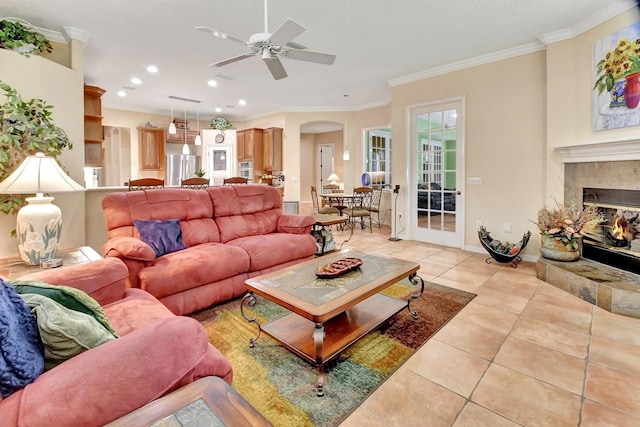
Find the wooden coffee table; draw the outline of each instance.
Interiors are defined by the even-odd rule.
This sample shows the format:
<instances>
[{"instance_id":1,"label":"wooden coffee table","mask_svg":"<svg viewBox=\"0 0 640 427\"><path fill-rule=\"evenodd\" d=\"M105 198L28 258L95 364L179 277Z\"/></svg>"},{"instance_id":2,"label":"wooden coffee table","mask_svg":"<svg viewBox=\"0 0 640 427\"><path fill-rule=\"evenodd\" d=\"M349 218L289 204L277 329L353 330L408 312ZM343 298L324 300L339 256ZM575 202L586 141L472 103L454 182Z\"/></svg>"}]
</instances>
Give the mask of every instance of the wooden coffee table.
<instances>
[{"instance_id":1,"label":"wooden coffee table","mask_svg":"<svg viewBox=\"0 0 640 427\"><path fill-rule=\"evenodd\" d=\"M142 426L162 427L177 426L229 426L272 426L265 418L221 378L212 376L200 379L144 406L137 410L108 424L107 427Z\"/></svg>"},{"instance_id":2,"label":"wooden coffee table","mask_svg":"<svg viewBox=\"0 0 640 427\"><path fill-rule=\"evenodd\" d=\"M249 292L241 301L241 313L245 319L258 325L258 336L250 340L249 347L253 346L263 331L297 355L318 368L317 395L324 395L324 366L355 342L406 307L416 320L418 313L411 310L411 301L424 293L424 281L416 274L420 264L411 261L356 252L334 254L302 263L274 272L248 279L246 283ZM314 268L347 256L364 260L360 268L337 278L329 279L318 279ZM293 312L262 325L247 311L247 307L253 307L257 303L256 294ZM408 300L401 300L378 293L407 276L413 285L420 286L420 290L409 296Z\"/></svg>"},{"instance_id":3,"label":"wooden coffee table","mask_svg":"<svg viewBox=\"0 0 640 427\"><path fill-rule=\"evenodd\" d=\"M87 246L77 247L78 248L60 249L55 257L63 259L63 264L60 268L95 261L102 258L93 248ZM26 264L18 255L14 257L0 259L0 275L9 279L16 279L22 276L43 270L40 266L34 266Z\"/></svg>"}]
</instances>

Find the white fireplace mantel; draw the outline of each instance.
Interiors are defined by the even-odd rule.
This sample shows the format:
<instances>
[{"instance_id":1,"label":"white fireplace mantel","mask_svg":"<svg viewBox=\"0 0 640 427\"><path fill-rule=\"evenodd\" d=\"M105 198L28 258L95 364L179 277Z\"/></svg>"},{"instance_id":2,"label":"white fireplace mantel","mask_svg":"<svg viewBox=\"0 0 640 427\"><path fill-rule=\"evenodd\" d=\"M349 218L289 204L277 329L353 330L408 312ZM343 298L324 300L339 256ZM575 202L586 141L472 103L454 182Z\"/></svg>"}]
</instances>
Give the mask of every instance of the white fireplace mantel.
<instances>
[{"instance_id":1,"label":"white fireplace mantel","mask_svg":"<svg viewBox=\"0 0 640 427\"><path fill-rule=\"evenodd\" d=\"M640 140L626 140L624 141L616 141L584 144L571 146L556 147L554 150L561 155L563 163L577 163L592 162L611 161L640 160Z\"/></svg>"}]
</instances>

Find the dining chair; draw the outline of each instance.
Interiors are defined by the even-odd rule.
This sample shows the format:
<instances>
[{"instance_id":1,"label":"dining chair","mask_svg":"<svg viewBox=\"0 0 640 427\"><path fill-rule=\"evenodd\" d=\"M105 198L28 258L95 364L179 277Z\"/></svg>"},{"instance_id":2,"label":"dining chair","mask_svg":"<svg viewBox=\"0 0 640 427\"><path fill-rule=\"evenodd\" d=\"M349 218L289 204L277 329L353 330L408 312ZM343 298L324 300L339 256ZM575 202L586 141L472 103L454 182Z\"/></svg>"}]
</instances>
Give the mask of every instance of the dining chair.
<instances>
[{"instance_id":1,"label":"dining chair","mask_svg":"<svg viewBox=\"0 0 640 427\"><path fill-rule=\"evenodd\" d=\"M318 198L317 191L315 186L311 186L311 192L313 207L314 212L320 214L340 214L340 210L336 207L332 206L325 206L321 207L319 203Z\"/></svg>"},{"instance_id":2,"label":"dining chair","mask_svg":"<svg viewBox=\"0 0 640 427\"><path fill-rule=\"evenodd\" d=\"M371 219L377 224L379 228L381 228L380 211L380 204L382 192L382 188L373 188L371 200L371 205L369 209L371 216L376 215L377 219Z\"/></svg>"},{"instance_id":3,"label":"dining chair","mask_svg":"<svg viewBox=\"0 0 640 427\"><path fill-rule=\"evenodd\" d=\"M335 184L328 184L323 186L323 192L328 193L335 193L340 192L340 188L339 185Z\"/></svg>"},{"instance_id":4,"label":"dining chair","mask_svg":"<svg viewBox=\"0 0 640 427\"><path fill-rule=\"evenodd\" d=\"M159 189L164 188L164 179L148 178L142 178L140 179L130 180L128 185L129 191L144 190L155 189Z\"/></svg>"},{"instance_id":5,"label":"dining chair","mask_svg":"<svg viewBox=\"0 0 640 427\"><path fill-rule=\"evenodd\" d=\"M369 187L358 187L353 189L353 196L350 200L350 206L345 211L348 215L352 227L354 227L358 218L362 229L365 229L365 218L369 217L369 224L370 232L372 232L372 222L370 209L372 200L373 189Z\"/></svg>"},{"instance_id":6,"label":"dining chair","mask_svg":"<svg viewBox=\"0 0 640 427\"><path fill-rule=\"evenodd\" d=\"M209 179L207 178L195 177L194 178L190 178L182 180L181 184L181 188L200 189L204 189L208 187L209 185Z\"/></svg>"},{"instance_id":7,"label":"dining chair","mask_svg":"<svg viewBox=\"0 0 640 427\"><path fill-rule=\"evenodd\" d=\"M225 178L223 182L224 185L246 184L248 183L248 179L243 177L232 177L228 178Z\"/></svg>"}]
</instances>

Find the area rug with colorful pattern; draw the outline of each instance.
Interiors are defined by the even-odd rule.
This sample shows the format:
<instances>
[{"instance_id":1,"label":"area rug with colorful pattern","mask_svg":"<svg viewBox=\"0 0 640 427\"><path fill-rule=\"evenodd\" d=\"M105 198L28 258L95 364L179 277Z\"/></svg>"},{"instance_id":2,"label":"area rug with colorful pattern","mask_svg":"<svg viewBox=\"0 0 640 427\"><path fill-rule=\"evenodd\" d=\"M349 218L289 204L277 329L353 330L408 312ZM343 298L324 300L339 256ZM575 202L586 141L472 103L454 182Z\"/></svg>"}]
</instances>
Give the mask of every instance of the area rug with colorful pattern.
<instances>
[{"instance_id":1,"label":"area rug with colorful pattern","mask_svg":"<svg viewBox=\"0 0 640 427\"><path fill-rule=\"evenodd\" d=\"M425 293L411 303L411 308L418 312L418 320L414 320L406 308L375 330L362 338L342 353L337 360L325 366L324 396L318 397L316 393L317 369L263 333L251 349L248 341L257 335L257 326L241 317L240 299L192 314L206 329L209 341L225 355L232 364L234 372L233 387L265 417L275 426L337 426L436 332L457 314L476 295L425 281ZM289 313L289 311L258 296L258 303L249 309L261 324ZM417 290L406 279L384 290L383 294L404 299Z\"/></svg>"}]
</instances>

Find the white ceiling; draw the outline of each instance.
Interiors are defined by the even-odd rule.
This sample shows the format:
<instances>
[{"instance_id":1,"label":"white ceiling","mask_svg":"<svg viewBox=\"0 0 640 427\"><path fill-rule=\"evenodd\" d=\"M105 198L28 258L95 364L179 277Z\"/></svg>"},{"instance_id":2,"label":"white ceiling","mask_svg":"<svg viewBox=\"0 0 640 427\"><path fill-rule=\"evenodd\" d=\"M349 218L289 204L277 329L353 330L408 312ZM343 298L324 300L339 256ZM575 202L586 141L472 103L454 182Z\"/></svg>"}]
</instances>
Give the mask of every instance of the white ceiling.
<instances>
[{"instance_id":1,"label":"white ceiling","mask_svg":"<svg viewBox=\"0 0 640 427\"><path fill-rule=\"evenodd\" d=\"M285 111L332 111L355 110L389 103L391 96L390 85L463 66L544 48L544 43L574 36L635 5L631 0L273 0L268 3L269 33L291 17L307 29L294 40L311 50L336 54L338 58L332 66L282 59L289 78L275 81L258 56L219 68L209 68L209 64L249 51L244 46L194 30L194 26L207 26L245 40L253 34L264 31L264 0L1 0L0 17L20 17L40 28L64 33L63 26L82 30L90 37L85 48L85 82L108 90L102 99L105 107L169 115L172 104L176 115L195 117L197 107L202 120L218 115L213 109L220 106L228 120L245 120ZM134 75L144 81L133 90L127 88L128 97L117 97L116 92L124 87L134 87L130 80ZM169 96L201 100L199 107L192 103L170 100ZM153 76L144 69L150 63L161 70ZM218 87L210 88L206 82L210 79L218 80ZM248 102L244 108L236 103L241 97Z\"/></svg>"}]
</instances>

